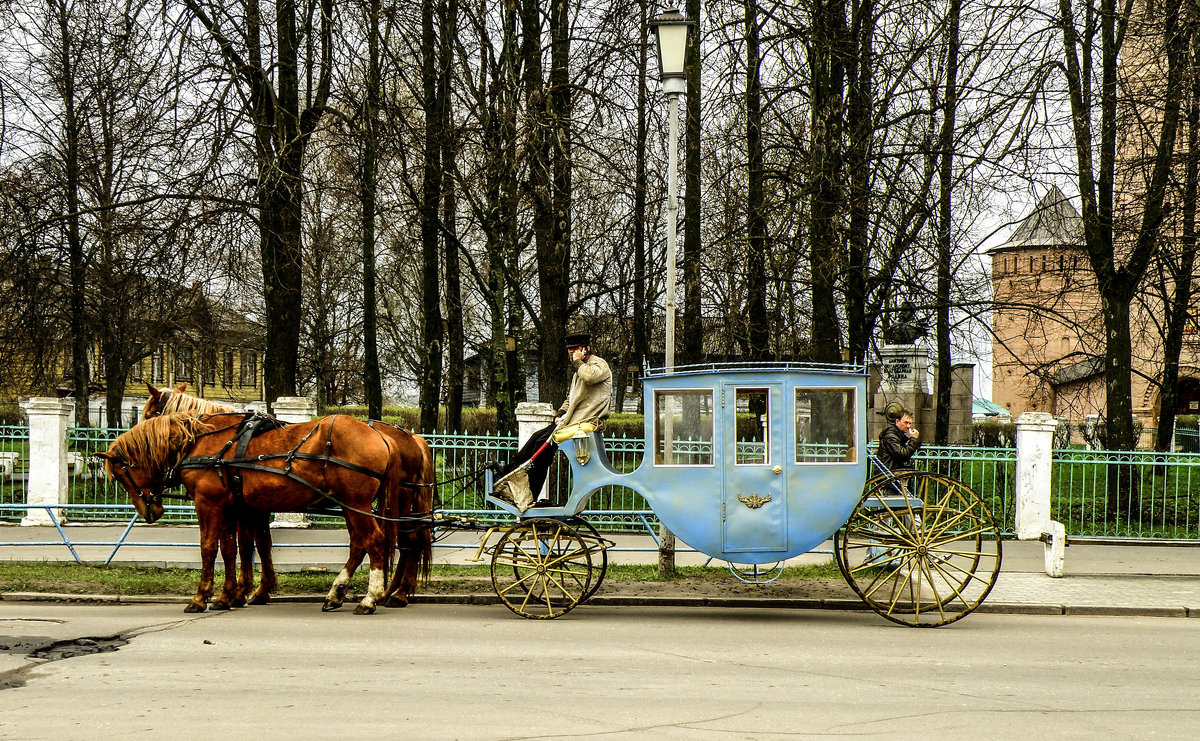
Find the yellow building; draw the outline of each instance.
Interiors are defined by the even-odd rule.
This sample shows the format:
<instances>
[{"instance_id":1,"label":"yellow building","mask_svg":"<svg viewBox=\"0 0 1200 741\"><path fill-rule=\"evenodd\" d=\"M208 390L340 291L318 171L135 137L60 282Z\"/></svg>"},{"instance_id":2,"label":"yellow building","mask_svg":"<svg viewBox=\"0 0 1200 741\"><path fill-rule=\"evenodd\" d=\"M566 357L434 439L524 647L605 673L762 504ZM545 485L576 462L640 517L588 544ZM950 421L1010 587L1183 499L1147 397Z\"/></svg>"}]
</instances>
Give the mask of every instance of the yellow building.
<instances>
[{"instance_id":1,"label":"yellow building","mask_svg":"<svg viewBox=\"0 0 1200 741\"><path fill-rule=\"evenodd\" d=\"M264 406L263 344L261 328L245 319L210 305L207 320L177 332L175 338L157 345L128 371L123 391L121 418L124 424L136 423L148 394L146 383L161 388L174 388L185 382L189 394L242 408ZM37 351L9 352L0 371L0 404L13 406L23 397L52 394L67 396L72 393L69 347L53 347L45 358L21 357ZM89 346L89 418L95 426L105 424L106 378L99 343ZM40 377L33 371L36 363L42 368Z\"/></svg>"}]
</instances>

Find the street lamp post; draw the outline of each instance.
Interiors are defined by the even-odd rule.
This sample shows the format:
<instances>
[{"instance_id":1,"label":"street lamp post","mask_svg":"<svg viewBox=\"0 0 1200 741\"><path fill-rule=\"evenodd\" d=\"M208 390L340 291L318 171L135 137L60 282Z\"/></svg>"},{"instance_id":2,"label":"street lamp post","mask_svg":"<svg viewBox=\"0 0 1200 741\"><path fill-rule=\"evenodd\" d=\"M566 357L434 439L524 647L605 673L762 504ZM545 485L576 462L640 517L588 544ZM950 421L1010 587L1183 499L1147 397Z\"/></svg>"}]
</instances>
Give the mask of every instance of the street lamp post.
<instances>
[{"instance_id":1,"label":"street lamp post","mask_svg":"<svg viewBox=\"0 0 1200 741\"><path fill-rule=\"evenodd\" d=\"M676 263L677 214L678 208L677 189L678 108L680 95L686 92L685 61L689 35L694 22L674 8L663 12L651 20L650 25L656 36L661 83L668 100L668 163L667 246L666 325L664 365L668 368L675 366Z\"/></svg>"},{"instance_id":2,"label":"street lamp post","mask_svg":"<svg viewBox=\"0 0 1200 741\"><path fill-rule=\"evenodd\" d=\"M684 71L689 35L694 22L677 10L671 8L652 19L650 25L656 36L661 83L668 100L668 169L667 236L667 275L665 315L666 325L664 367L672 369L675 363L676 264L677 214L678 207L677 194L678 103L680 95L686 92L687 84ZM659 525L659 561L658 568L661 573L675 572L675 537L664 524ZM674 410L673 405L665 411L662 423L664 427L663 454L668 463L673 456L673 426Z\"/></svg>"}]
</instances>

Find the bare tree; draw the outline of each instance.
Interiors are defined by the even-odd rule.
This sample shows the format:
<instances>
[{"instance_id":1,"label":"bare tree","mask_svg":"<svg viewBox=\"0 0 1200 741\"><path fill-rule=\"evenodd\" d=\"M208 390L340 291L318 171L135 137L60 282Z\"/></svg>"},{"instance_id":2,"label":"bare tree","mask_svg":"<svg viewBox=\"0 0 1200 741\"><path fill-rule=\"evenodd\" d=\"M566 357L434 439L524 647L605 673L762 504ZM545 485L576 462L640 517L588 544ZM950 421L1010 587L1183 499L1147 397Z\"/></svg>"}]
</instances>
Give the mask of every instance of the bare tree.
<instances>
[{"instance_id":1,"label":"bare tree","mask_svg":"<svg viewBox=\"0 0 1200 741\"><path fill-rule=\"evenodd\" d=\"M1078 185L1081 196L1084 243L1101 299L1105 338L1104 367L1108 444L1112 449L1132 449L1136 442L1132 416L1130 306L1154 253L1164 215L1163 205L1175 147L1186 61L1187 38L1180 32L1180 1L1168 0L1155 18L1134 18L1134 5L1117 6L1114 0L1085 1L1082 17L1071 0L1060 0L1057 22L1062 35L1066 84L1070 103ZM1143 141L1129 143L1131 147L1145 145L1150 153L1143 159L1147 176L1143 197L1128 203L1117 204L1118 161L1121 75L1134 73L1127 66L1123 72L1118 64L1139 52L1157 71L1163 93L1160 116ZM1143 91L1134 91L1141 103L1147 102ZM1143 49L1127 48L1126 43L1136 41ZM1117 494L1109 507L1119 507Z\"/></svg>"},{"instance_id":2,"label":"bare tree","mask_svg":"<svg viewBox=\"0 0 1200 741\"><path fill-rule=\"evenodd\" d=\"M254 132L255 188L258 213L260 264L263 282L266 335L265 385L268 399L296 395L302 307L302 229L304 156L309 141L326 110L331 86L334 34L333 0L282 0L274 5L274 24L270 27L258 0L244 0L239 13L225 3L207 3L202 0L184 0L189 12L203 25L227 71L229 81L237 86Z\"/></svg>"}]
</instances>

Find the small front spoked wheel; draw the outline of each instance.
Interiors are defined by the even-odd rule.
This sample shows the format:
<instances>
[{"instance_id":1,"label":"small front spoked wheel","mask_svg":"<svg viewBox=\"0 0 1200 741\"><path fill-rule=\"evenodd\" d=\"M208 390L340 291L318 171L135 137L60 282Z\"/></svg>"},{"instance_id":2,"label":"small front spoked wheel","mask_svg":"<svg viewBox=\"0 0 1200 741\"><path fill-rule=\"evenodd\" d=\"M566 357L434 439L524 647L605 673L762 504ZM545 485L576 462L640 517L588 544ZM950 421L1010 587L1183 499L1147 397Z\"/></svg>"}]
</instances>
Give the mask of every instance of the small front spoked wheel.
<instances>
[{"instance_id":1,"label":"small front spoked wheel","mask_svg":"<svg viewBox=\"0 0 1200 741\"><path fill-rule=\"evenodd\" d=\"M573 528L565 523L549 518L536 518L519 522L506 531L493 550L491 573L494 588L503 603L516 614L531 619L553 619L565 614L590 595L594 574L591 544Z\"/></svg>"}]
</instances>

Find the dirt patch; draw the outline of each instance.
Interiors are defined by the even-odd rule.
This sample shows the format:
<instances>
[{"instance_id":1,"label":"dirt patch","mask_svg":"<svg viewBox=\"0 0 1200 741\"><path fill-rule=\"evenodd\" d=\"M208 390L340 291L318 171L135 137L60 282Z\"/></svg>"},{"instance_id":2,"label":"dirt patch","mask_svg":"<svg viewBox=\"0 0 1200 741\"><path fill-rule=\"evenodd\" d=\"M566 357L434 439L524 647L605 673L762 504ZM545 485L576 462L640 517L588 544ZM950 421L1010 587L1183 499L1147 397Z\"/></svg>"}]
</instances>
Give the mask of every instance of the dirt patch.
<instances>
[{"instance_id":1,"label":"dirt patch","mask_svg":"<svg viewBox=\"0 0 1200 741\"><path fill-rule=\"evenodd\" d=\"M831 578L782 578L762 586L742 583L731 575L726 578L694 578L684 577L660 581L628 581L606 578L597 593L598 596L619 596L673 598L727 598L736 597L776 599L859 599L844 580ZM418 592L422 594L489 594L494 592L490 577L435 577Z\"/></svg>"}]
</instances>

